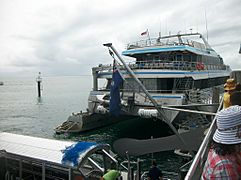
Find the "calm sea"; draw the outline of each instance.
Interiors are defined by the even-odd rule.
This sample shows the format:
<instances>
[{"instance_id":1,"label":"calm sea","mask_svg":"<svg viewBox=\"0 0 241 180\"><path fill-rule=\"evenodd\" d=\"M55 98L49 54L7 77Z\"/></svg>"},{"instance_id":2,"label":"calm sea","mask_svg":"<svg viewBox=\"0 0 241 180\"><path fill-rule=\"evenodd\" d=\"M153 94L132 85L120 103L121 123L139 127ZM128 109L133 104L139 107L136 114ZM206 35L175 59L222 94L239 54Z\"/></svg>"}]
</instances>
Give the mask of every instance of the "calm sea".
<instances>
[{"instance_id":1,"label":"calm sea","mask_svg":"<svg viewBox=\"0 0 241 180\"><path fill-rule=\"evenodd\" d=\"M141 121L138 119L127 120L113 125L85 133L70 135L66 134L62 135L55 135L54 130L55 127L65 121L72 112L78 112L87 108L88 98L89 93L92 87L92 76L66 76L64 77L43 77L42 86L42 96L40 100L37 96L37 90L36 77L17 77L1 78L0 81L4 81L4 85L0 87L0 131L34 136L48 138L70 140L81 141L92 141L103 142L111 144L111 146L115 139L127 137L131 138L144 139L152 137L159 137L163 135L163 133L160 129L160 123L153 121ZM158 159L159 166L165 171L178 173L178 168L183 164L183 159L171 152L155 153L154 158ZM140 158L151 158L153 155L147 155ZM149 166L149 162L146 161L144 168Z\"/></svg>"}]
</instances>

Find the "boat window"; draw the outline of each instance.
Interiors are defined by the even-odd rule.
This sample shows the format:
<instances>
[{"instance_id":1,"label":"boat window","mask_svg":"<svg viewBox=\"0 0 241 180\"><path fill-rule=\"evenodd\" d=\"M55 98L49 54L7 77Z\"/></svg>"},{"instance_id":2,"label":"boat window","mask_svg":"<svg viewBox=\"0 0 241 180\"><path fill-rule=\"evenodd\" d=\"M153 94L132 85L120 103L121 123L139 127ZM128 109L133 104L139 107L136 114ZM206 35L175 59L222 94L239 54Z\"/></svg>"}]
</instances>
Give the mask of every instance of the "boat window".
<instances>
[{"instance_id":1,"label":"boat window","mask_svg":"<svg viewBox=\"0 0 241 180\"><path fill-rule=\"evenodd\" d=\"M186 61L190 62L192 57L191 56L193 55L187 54L183 55L184 62L185 61Z\"/></svg>"},{"instance_id":2,"label":"boat window","mask_svg":"<svg viewBox=\"0 0 241 180\"><path fill-rule=\"evenodd\" d=\"M156 55L154 59L155 61L160 60L160 56Z\"/></svg>"},{"instance_id":3,"label":"boat window","mask_svg":"<svg viewBox=\"0 0 241 180\"><path fill-rule=\"evenodd\" d=\"M111 83L111 79L109 79L107 80L106 89L110 89Z\"/></svg>"},{"instance_id":4,"label":"boat window","mask_svg":"<svg viewBox=\"0 0 241 180\"><path fill-rule=\"evenodd\" d=\"M173 89L173 85L174 79L172 78L166 78L160 79L161 78L157 79L157 90L168 90L169 91Z\"/></svg>"},{"instance_id":5,"label":"boat window","mask_svg":"<svg viewBox=\"0 0 241 180\"><path fill-rule=\"evenodd\" d=\"M153 79L149 78L147 79L142 79L143 84L146 88L148 90L157 90L157 84L156 79Z\"/></svg>"},{"instance_id":6,"label":"boat window","mask_svg":"<svg viewBox=\"0 0 241 180\"><path fill-rule=\"evenodd\" d=\"M197 62L198 57L201 57L196 55L192 54L194 55L191 55L191 61L193 62Z\"/></svg>"},{"instance_id":7,"label":"boat window","mask_svg":"<svg viewBox=\"0 0 241 180\"><path fill-rule=\"evenodd\" d=\"M182 55L177 55L177 61L182 61Z\"/></svg>"},{"instance_id":8,"label":"boat window","mask_svg":"<svg viewBox=\"0 0 241 180\"><path fill-rule=\"evenodd\" d=\"M123 84L123 87L124 91L131 91L140 92L140 88L138 84L137 84L133 78L126 78Z\"/></svg>"},{"instance_id":9,"label":"boat window","mask_svg":"<svg viewBox=\"0 0 241 180\"><path fill-rule=\"evenodd\" d=\"M98 86L97 84L98 90L108 89L109 86L110 88L110 84L109 79L99 78L97 78L97 82Z\"/></svg>"},{"instance_id":10,"label":"boat window","mask_svg":"<svg viewBox=\"0 0 241 180\"><path fill-rule=\"evenodd\" d=\"M161 90L170 92L173 88L173 82L174 82L173 78L161 78L163 79L157 78L141 78L140 80L145 87L148 91L159 91ZM141 90L138 84L132 79L128 78L128 80L127 78L125 83L124 81L124 91L133 91L133 88L135 92L140 92Z\"/></svg>"}]
</instances>

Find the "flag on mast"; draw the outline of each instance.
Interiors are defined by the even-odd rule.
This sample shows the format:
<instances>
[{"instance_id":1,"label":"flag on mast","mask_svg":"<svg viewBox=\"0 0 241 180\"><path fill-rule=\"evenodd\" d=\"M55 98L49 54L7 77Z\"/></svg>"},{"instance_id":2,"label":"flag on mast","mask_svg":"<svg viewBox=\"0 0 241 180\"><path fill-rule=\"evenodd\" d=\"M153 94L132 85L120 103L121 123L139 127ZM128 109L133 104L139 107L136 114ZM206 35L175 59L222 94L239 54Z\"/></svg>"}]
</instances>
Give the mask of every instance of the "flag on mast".
<instances>
[{"instance_id":1,"label":"flag on mast","mask_svg":"<svg viewBox=\"0 0 241 180\"><path fill-rule=\"evenodd\" d=\"M116 64L116 60L114 60L113 65L113 70L111 86L110 91L110 104L109 111L112 115L117 116L119 115L121 107L120 104L121 104L120 95L120 87L123 81L122 76L120 74L119 70L117 68Z\"/></svg>"},{"instance_id":2,"label":"flag on mast","mask_svg":"<svg viewBox=\"0 0 241 180\"><path fill-rule=\"evenodd\" d=\"M143 35L141 36L146 35L148 34L148 29L140 34Z\"/></svg>"}]
</instances>

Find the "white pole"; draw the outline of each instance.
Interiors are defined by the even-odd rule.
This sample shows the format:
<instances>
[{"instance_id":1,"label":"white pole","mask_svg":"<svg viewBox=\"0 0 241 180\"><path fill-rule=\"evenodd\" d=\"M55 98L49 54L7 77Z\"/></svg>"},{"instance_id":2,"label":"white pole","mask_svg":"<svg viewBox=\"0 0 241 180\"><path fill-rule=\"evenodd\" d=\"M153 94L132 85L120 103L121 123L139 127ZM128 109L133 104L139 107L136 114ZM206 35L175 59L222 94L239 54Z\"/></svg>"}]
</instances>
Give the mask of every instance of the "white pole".
<instances>
[{"instance_id":1,"label":"white pole","mask_svg":"<svg viewBox=\"0 0 241 180\"><path fill-rule=\"evenodd\" d=\"M151 45L151 41L150 36L148 28L147 31L148 35L147 33L149 41L149 45Z\"/></svg>"}]
</instances>

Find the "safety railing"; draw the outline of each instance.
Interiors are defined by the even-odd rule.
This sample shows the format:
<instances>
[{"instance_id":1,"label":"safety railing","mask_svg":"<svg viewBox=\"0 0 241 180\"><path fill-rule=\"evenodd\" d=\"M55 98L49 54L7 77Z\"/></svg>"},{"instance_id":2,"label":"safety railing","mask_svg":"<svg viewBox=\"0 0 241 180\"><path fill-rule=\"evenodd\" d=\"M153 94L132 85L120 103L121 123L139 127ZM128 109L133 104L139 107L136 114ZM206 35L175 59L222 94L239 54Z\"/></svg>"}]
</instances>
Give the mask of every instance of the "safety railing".
<instances>
[{"instance_id":1,"label":"safety railing","mask_svg":"<svg viewBox=\"0 0 241 180\"><path fill-rule=\"evenodd\" d=\"M212 139L212 137L216 129L216 115L212 122L206 136L205 137L194 159L185 177L185 180L201 179L200 178L203 168L204 164L206 160L209 149L209 146ZM219 111L221 110L223 103L223 99L222 99L219 107L218 110Z\"/></svg>"},{"instance_id":2,"label":"safety railing","mask_svg":"<svg viewBox=\"0 0 241 180\"><path fill-rule=\"evenodd\" d=\"M45 161L29 157L21 156L10 153L5 151L6 150L1 150L0 153L0 165L6 168L5 170L0 172L0 177L4 176L6 180L9 180L14 178L12 177L16 177L16 179L25 179L24 175L25 176L35 176L40 178L41 179L58 179L64 178L69 180L73 180L75 176L78 176L82 174L76 169L76 168L52 162ZM34 167L30 170L31 168L29 167Z\"/></svg>"},{"instance_id":3,"label":"safety railing","mask_svg":"<svg viewBox=\"0 0 241 180\"><path fill-rule=\"evenodd\" d=\"M127 44L127 45L126 49L128 50L133 49L146 47L157 46L173 46L182 45L186 45L194 47L195 43L198 43L194 41L193 40L183 39L182 40L180 43L177 38L175 41L173 38L171 39L168 38L168 39L161 40L160 38L150 38L152 39L142 40L138 41ZM205 47L203 43L203 49Z\"/></svg>"},{"instance_id":4,"label":"safety railing","mask_svg":"<svg viewBox=\"0 0 241 180\"><path fill-rule=\"evenodd\" d=\"M178 61L158 60L146 60L148 61L129 62L128 65L130 68L134 70L139 69L161 69L180 70L192 71L199 70L197 71L210 70L227 70L229 67L225 65L207 65L201 62L196 62L182 61ZM107 71L111 72L113 69L113 68L112 64L104 65L100 64L99 66L94 68L97 71ZM125 68L121 65L118 65L119 70L123 70Z\"/></svg>"}]
</instances>

